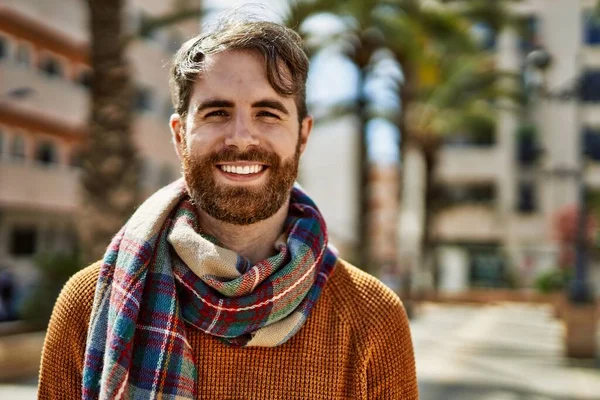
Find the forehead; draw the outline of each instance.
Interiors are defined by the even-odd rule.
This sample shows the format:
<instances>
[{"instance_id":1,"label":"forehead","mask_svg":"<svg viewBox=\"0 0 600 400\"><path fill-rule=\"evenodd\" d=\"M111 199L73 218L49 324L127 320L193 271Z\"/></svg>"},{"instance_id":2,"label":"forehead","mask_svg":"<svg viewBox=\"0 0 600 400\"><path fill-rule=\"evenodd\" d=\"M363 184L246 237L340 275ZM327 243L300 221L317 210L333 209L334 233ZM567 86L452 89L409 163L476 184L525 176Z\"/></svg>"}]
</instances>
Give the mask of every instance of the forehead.
<instances>
[{"instance_id":1,"label":"forehead","mask_svg":"<svg viewBox=\"0 0 600 400\"><path fill-rule=\"evenodd\" d=\"M208 98L220 98L231 101L236 104L251 103L265 99L277 99L288 105L291 112L296 109L293 97L280 95L270 84L267 77L265 62L261 55L248 51L229 50L223 52L206 56L203 71L195 82L190 100L190 107Z\"/></svg>"}]
</instances>

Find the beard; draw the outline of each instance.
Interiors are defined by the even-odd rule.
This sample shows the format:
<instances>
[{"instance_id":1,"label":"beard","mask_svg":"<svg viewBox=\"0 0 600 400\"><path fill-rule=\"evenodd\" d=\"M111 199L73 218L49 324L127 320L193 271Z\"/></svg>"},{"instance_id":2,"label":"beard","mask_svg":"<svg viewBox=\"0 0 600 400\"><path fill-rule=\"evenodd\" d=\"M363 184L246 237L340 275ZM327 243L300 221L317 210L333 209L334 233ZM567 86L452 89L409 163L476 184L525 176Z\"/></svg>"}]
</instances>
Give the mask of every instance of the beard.
<instances>
[{"instance_id":1,"label":"beard","mask_svg":"<svg viewBox=\"0 0 600 400\"><path fill-rule=\"evenodd\" d=\"M267 219L272 216L288 201L293 184L297 177L300 154L300 141L299 139L293 157L287 160L282 160L277 154L257 147L241 152L234 148L228 147L220 151L198 158L192 157L185 146L182 153L183 163L183 173L189 194L193 203L209 215L214 218L227 223L238 225L249 225ZM217 164L236 161L249 161L267 165L267 180L264 184L249 186L237 186L233 184L217 184L214 173Z\"/></svg>"}]
</instances>

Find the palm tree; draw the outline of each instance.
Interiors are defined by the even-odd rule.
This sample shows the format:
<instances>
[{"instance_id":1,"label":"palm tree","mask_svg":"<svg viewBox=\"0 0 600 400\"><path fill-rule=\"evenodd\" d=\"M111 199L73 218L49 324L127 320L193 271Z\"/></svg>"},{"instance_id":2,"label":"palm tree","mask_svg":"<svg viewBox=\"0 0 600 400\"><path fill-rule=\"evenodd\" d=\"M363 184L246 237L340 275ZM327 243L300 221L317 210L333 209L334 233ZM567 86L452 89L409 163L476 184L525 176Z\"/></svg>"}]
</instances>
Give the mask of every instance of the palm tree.
<instances>
[{"instance_id":1,"label":"palm tree","mask_svg":"<svg viewBox=\"0 0 600 400\"><path fill-rule=\"evenodd\" d=\"M109 241L129 215L139 200L138 179L140 164L132 138L131 130L133 117L131 72L125 58L126 41L122 32L124 0L89 0L90 24L91 35L90 54L93 73L91 93L90 134L83 157L83 175L81 179L83 191L81 213L78 218L80 237L86 260L90 261L101 256Z\"/></svg>"},{"instance_id":2,"label":"palm tree","mask_svg":"<svg viewBox=\"0 0 600 400\"><path fill-rule=\"evenodd\" d=\"M493 59L480 49L471 32L471 27L476 23L483 23L494 32L498 32L513 21L506 7L507 1L475 1L469 2L460 2L459 7L436 9L421 8L417 24L423 37L417 46L404 46L400 51L395 50L405 72L406 82L401 91L403 110L399 123L403 135L401 155L413 150L421 155L424 165L423 229L420 248L420 265L427 270L432 264L432 218L437 208L434 174L440 149L444 138L462 131L494 130L497 109L492 104L499 104L496 100L507 99L522 102L522 97L516 88L518 76L495 69Z\"/></svg>"},{"instance_id":3,"label":"palm tree","mask_svg":"<svg viewBox=\"0 0 600 400\"><path fill-rule=\"evenodd\" d=\"M140 200L139 182L140 160L133 141L132 132L133 111L131 70L126 60L126 49L131 40L168 25L192 18L199 18L202 9L200 0L174 0L173 13L143 21L138 31L129 35L123 29L125 0L88 0L90 31L90 59L93 71L91 90L91 107L89 120L90 134L83 156L82 201L78 223L84 261L91 262L101 257L112 236L118 231Z\"/></svg>"},{"instance_id":4,"label":"palm tree","mask_svg":"<svg viewBox=\"0 0 600 400\"><path fill-rule=\"evenodd\" d=\"M424 162L425 181L423 235L421 241L421 253L424 257L422 264L427 268L431 262L432 232L432 218L438 209L439 204L434 179L434 173L437 167L439 151L445 137L460 132L475 133L494 130L497 110L495 101L502 97L514 97L512 93L501 88L499 83L506 77L494 70L492 61L484 55L466 55L444 64L438 84L434 87L424 88L416 93L413 102L405 109L405 135L409 146L420 153Z\"/></svg>"},{"instance_id":5,"label":"palm tree","mask_svg":"<svg viewBox=\"0 0 600 400\"><path fill-rule=\"evenodd\" d=\"M358 246L355 254L350 256L354 263L367 270L374 269L368 257L369 241L368 211L370 194L368 183L369 171L368 148L366 126L374 116L365 92L365 85L372 71L373 65L373 57L376 52L386 47L386 38L380 28L382 17L385 13L386 2L379 0L352 0L344 2L325 0L315 1L297 1L292 6L286 22L289 26L301 28L303 22L309 18L320 13L332 13L338 16L345 26L344 31L336 34L332 37L315 41L308 39L307 44L317 43L316 47L308 50L317 50L333 44L337 45L344 49L344 53L356 67L358 72L357 89L357 97L349 104L341 104L331 107L327 120L345 115L351 114L357 117L359 134L358 149L359 161L357 182L358 192Z\"/></svg>"},{"instance_id":6,"label":"palm tree","mask_svg":"<svg viewBox=\"0 0 600 400\"><path fill-rule=\"evenodd\" d=\"M490 124L493 112L487 105L481 105L504 95L497 85L504 75L492 68L488 59L479 55L481 51L472 32L473 23L482 22L498 33L511 20L505 4L513 0L494 1L476 0L468 2L443 1L436 3L425 3L415 0L403 0L389 1L381 0L362 2L348 1L329 9L349 21L347 32L334 38L345 42L344 48L351 49L348 55L360 71L360 93L352 107L334 107L335 115L349 111L359 115L361 136L359 185L361 192L359 221L361 227L359 237L362 253L357 262L364 268L368 263L365 253L367 238L366 201L369 195L365 179L368 172L365 127L367 121L374 116L384 117L396 124L402 134L400 154L405 156L408 148L417 149L426 159L426 201L425 231L421 247L428 250L431 241L430 224L433 208L433 175L442 138L454 134L459 127L465 128L476 123ZM401 67L403 78L395 86L403 110L387 110L381 115L369 108L362 90L362 85L370 73L372 55L379 49L388 49ZM314 14L306 9L318 3L315 14L332 5L325 1L308 2L300 14L305 19ZM455 95L463 100L455 102L450 101Z\"/></svg>"},{"instance_id":7,"label":"palm tree","mask_svg":"<svg viewBox=\"0 0 600 400\"><path fill-rule=\"evenodd\" d=\"M374 54L381 49L391 50L397 62L401 65L404 77L404 84L396 83L403 107L407 107L411 102L418 87L417 72L423 70L423 57L428 56L424 49L443 47L448 55L454 52L475 51L475 45L464 18L456 12L452 13L446 8L424 8L418 0L409 0L386 1L382 0L335 2L324 0L318 1L299 1L293 5L288 22L292 26L300 26L303 21L318 13L329 12L337 14L345 22L346 30L332 38L318 42L321 46L337 42L343 42L342 48L346 49L346 54L359 70L357 97L352 104L333 108L335 117L345 113L352 113L358 117L361 140L359 142L359 170L358 185L361 189L359 193L359 253L355 260L361 267L369 269L369 262L366 251L369 247L367 219L369 192L367 183L369 168L367 156L366 124L371 118L381 116L390 120L404 130L404 115L397 110L381 115L368 104L364 89L364 85L372 71Z\"/></svg>"}]
</instances>

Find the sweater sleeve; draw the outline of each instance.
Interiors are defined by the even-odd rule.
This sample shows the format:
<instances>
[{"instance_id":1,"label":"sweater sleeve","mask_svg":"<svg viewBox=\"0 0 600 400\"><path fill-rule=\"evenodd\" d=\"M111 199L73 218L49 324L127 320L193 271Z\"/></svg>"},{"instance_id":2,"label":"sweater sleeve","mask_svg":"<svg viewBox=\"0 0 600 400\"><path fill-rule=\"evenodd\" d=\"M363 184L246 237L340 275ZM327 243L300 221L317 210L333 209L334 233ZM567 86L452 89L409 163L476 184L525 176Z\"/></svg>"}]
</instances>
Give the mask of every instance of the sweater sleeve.
<instances>
[{"instance_id":1,"label":"sweater sleeve","mask_svg":"<svg viewBox=\"0 0 600 400\"><path fill-rule=\"evenodd\" d=\"M409 325L407 316L401 303L398 299L388 311L386 317L381 320L379 326L371 334L370 356L367 365L367 399L414 400L419 399L415 365L414 354Z\"/></svg>"},{"instance_id":2,"label":"sweater sleeve","mask_svg":"<svg viewBox=\"0 0 600 400\"><path fill-rule=\"evenodd\" d=\"M89 318L92 309L94 293L100 265L95 264L75 274L64 286L55 304L46 335L42 354L38 392L38 399L42 400L57 399L74 399L81 398L82 392L82 375Z\"/></svg>"}]
</instances>

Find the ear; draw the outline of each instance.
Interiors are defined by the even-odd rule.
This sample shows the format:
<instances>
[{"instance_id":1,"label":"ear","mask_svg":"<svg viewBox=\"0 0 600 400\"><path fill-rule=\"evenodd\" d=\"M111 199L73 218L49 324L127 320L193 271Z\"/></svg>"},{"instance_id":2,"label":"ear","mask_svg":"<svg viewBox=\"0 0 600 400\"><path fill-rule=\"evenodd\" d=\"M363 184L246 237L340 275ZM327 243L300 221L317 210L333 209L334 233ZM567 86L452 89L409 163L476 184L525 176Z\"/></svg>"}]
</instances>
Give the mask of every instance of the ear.
<instances>
[{"instance_id":1,"label":"ear","mask_svg":"<svg viewBox=\"0 0 600 400\"><path fill-rule=\"evenodd\" d=\"M176 113L171 115L169 123L172 137L173 144L177 155L180 160L182 160L183 150L183 146L185 146L184 140L185 140L184 134L184 130L183 126L184 122L179 114Z\"/></svg>"},{"instance_id":2,"label":"ear","mask_svg":"<svg viewBox=\"0 0 600 400\"><path fill-rule=\"evenodd\" d=\"M308 139L312 131L313 123L313 116L308 115L301 121L300 134L300 153L303 153L307 145Z\"/></svg>"}]
</instances>

